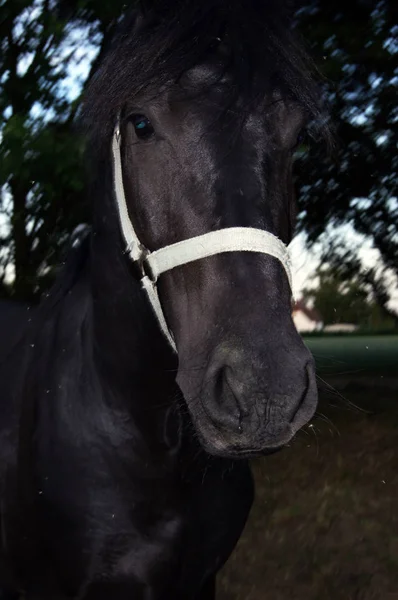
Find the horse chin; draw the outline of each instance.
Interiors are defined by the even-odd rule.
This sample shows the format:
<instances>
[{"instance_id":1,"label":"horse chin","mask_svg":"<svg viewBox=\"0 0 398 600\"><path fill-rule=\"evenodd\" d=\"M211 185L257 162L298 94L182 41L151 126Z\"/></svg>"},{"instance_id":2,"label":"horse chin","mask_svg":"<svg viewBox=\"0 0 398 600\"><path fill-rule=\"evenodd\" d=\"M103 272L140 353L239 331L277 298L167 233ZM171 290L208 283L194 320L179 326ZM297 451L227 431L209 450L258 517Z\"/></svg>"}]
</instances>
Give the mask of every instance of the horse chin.
<instances>
[{"instance_id":1,"label":"horse chin","mask_svg":"<svg viewBox=\"0 0 398 600\"><path fill-rule=\"evenodd\" d=\"M214 451L214 450L204 448L207 453L213 456L230 460L250 460L267 456L280 452L285 446L281 446L276 448L251 449L239 449L235 448L219 450Z\"/></svg>"},{"instance_id":2,"label":"horse chin","mask_svg":"<svg viewBox=\"0 0 398 600\"><path fill-rule=\"evenodd\" d=\"M193 419L196 432L201 445L205 452L213 456L232 460L251 459L257 458L273 454L280 451L291 441L293 434L289 431L283 436L277 439L269 439L259 440L256 435L252 437L218 430L210 421L206 423Z\"/></svg>"}]
</instances>

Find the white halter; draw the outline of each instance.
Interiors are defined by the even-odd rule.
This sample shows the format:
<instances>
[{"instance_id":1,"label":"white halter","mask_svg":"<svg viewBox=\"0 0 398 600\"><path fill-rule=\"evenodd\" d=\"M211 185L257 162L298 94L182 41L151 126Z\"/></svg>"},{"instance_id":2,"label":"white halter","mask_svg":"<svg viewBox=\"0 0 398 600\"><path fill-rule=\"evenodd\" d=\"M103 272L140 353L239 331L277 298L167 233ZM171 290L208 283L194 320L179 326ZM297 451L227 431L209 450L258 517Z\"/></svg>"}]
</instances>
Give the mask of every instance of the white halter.
<instances>
[{"instance_id":1,"label":"white halter","mask_svg":"<svg viewBox=\"0 0 398 600\"><path fill-rule=\"evenodd\" d=\"M161 305L156 285L159 275L170 270L193 261L226 252L239 251L263 253L277 258L282 264L286 272L291 288L292 282L290 259L287 247L281 240L269 232L255 228L243 227L233 227L210 232L206 234L181 241L151 252L142 245L135 231L129 216L124 190L122 171L120 143L121 137L119 125L114 130L112 146L114 173L114 187L122 232L126 243L126 250L132 261L138 264L142 272L141 282L158 321L160 327L172 348L177 351L173 336L168 327Z\"/></svg>"}]
</instances>

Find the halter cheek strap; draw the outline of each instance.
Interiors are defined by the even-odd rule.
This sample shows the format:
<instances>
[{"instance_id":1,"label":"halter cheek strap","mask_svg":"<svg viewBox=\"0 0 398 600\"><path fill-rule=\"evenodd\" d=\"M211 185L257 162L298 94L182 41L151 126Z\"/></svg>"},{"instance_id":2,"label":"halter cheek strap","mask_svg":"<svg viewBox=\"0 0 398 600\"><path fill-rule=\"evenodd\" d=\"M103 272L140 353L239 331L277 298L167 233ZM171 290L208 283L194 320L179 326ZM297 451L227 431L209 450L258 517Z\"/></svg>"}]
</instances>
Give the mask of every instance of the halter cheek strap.
<instances>
[{"instance_id":1,"label":"halter cheek strap","mask_svg":"<svg viewBox=\"0 0 398 600\"><path fill-rule=\"evenodd\" d=\"M161 304L156 285L158 277L163 273L188 263L211 256L223 253L237 251L261 253L275 257L281 262L286 272L291 288L292 279L289 252L285 244L278 238L269 232L255 228L243 227L233 227L210 232L203 235L187 239L151 252L142 245L135 231L129 216L124 190L120 147L121 137L119 125L117 125L114 132L112 143L112 149L114 173L114 188L122 233L126 244L126 250L132 261L138 264L142 272L141 283L156 316L159 325L173 350L177 352L174 338L168 327Z\"/></svg>"}]
</instances>

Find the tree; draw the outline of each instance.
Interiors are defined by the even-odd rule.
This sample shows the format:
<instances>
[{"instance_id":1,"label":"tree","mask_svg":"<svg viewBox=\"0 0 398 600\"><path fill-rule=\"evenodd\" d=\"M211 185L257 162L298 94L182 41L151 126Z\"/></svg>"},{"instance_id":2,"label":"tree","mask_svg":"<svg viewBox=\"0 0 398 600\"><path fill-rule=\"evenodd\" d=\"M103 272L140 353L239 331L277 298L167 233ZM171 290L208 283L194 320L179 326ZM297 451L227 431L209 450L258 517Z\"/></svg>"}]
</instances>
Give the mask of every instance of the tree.
<instances>
[{"instance_id":1,"label":"tree","mask_svg":"<svg viewBox=\"0 0 398 600\"><path fill-rule=\"evenodd\" d=\"M2 19L0 25L0 68L2 75L0 82L0 133L2 141L0 168L0 209L3 219L0 235L0 294L10 294L17 299L31 299L38 296L61 257L69 234L78 223L87 219L85 197L83 157L84 143L73 124L79 104L79 97L71 98L64 86L72 68L85 58L81 45L82 35L86 40L85 48L90 51L90 42L97 47L99 57L110 37L124 5L116 0L99 2L79 0L75 2L44 0L5 0L2 4ZM12 268L15 278L12 286L3 285L6 275Z\"/></svg>"},{"instance_id":2,"label":"tree","mask_svg":"<svg viewBox=\"0 0 398 600\"><path fill-rule=\"evenodd\" d=\"M318 59L323 74L336 131L336 148L333 159L328 160L308 144L302 148L296 165L300 201L299 230L306 232L309 247L329 229L348 223L358 232L371 239L374 247L379 251L381 260L372 273L363 268L357 254L350 250L348 241L343 252L337 253L336 262L346 259L348 272L355 267L361 280L378 290L378 300L388 311L389 289L396 283L398 274L398 155L396 150L398 141L398 111L397 106L398 6L396 2L385 0L371 1L357 0L326 3L315 0L299 12L300 28Z\"/></svg>"},{"instance_id":3,"label":"tree","mask_svg":"<svg viewBox=\"0 0 398 600\"><path fill-rule=\"evenodd\" d=\"M394 328L394 320L381 309L375 300L371 289L367 286L356 276L348 278L333 266L325 265L320 267L313 278L314 286L303 290L303 296L306 301L310 300L316 310L320 313L324 325L330 325L336 323L350 323L368 329Z\"/></svg>"},{"instance_id":4,"label":"tree","mask_svg":"<svg viewBox=\"0 0 398 600\"><path fill-rule=\"evenodd\" d=\"M396 312L389 307L390 293L391 288L394 284L393 277L388 271L383 264L376 264L370 268L364 267L359 257L359 248L354 245L348 248L338 237L328 241L321 257L321 263L326 270L333 274L334 278L341 282L353 282L366 292L367 296L373 307L372 310L373 320L378 320L378 327L381 327L380 323L383 322L387 328L392 327L398 328L398 316Z\"/></svg>"}]
</instances>

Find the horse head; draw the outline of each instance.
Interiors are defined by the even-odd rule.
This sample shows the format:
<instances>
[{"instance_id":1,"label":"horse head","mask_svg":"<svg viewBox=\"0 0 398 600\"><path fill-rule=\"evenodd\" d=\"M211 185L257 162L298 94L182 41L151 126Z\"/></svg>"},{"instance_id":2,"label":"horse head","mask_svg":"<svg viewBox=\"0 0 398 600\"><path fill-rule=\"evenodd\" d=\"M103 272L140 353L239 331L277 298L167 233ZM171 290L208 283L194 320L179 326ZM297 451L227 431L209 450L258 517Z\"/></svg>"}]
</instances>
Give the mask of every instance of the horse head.
<instances>
[{"instance_id":1,"label":"horse head","mask_svg":"<svg viewBox=\"0 0 398 600\"><path fill-rule=\"evenodd\" d=\"M295 201L292 177L293 155L301 134L310 120L319 119L321 112L318 93L305 57L294 41L288 28L281 34L268 19L269 12L253 0L247 4L243 20L241 10L219 10L221 2L205 3L203 10L185 5L178 17L151 14L139 15L114 52L109 55L90 95L102 89L102 106L112 106L113 121L107 116L110 127L119 119L118 132L121 137L121 170L129 217L142 245L151 252L210 232L238 228L251 228L271 233L287 245L294 231ZM261 253L240 251L223 252L173 268L159 276L157 286L161 307L178 353L177 380L202 446L210 453L230 457L241 457L264 453L284 446L314 414L317 400L314 360L295 328L292 318L291 290L285 269L277 257Z\"/></svg>"}]
</instances>

